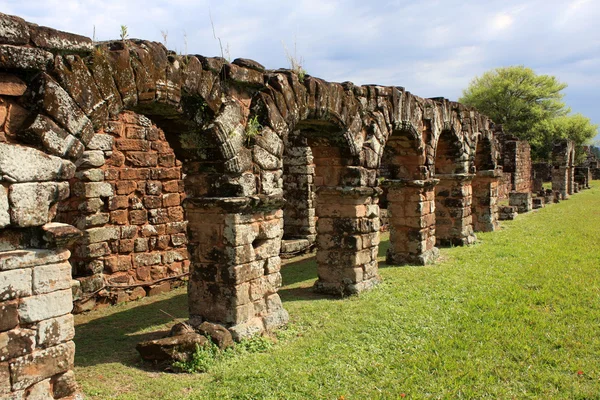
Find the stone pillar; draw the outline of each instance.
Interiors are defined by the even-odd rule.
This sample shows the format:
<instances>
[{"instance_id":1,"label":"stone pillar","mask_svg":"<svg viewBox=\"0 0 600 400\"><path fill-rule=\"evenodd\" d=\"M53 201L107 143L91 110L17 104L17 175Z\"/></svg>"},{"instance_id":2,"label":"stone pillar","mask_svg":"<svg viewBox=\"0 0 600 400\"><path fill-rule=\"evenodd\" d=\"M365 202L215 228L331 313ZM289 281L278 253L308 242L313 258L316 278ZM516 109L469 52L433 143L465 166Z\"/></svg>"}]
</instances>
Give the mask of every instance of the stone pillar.
<instances>
[{"instance_id":1,"label":"stone pillar","mask_svg":"<svg viewBox=\"0 0 600 400\"><path fill-rule=\"evenodd\" d=\"M472 183L473 200L472 213L473 231L486 232L494 231L499 228L498 217L498 209L499 181L501 176L501 172L494 170L487 170L483 171L478 171Z\"/></svg>"},{"instance_id":2,"label":"stone pillar","mask_svg":"<svg viewBox=\"0 0 600 400\"><path fill-rule=\"evenodd\" d=\"M565 200L569 198L571 193L569 193L569 182L568 167L564 166L560 166L558 167L554 167L552 175L552 190L560 192L561 200Z\"/></svg>"},{"instance_id":3,"label":"stone pillar","mask_svg":"<svg viewBox=\"0 0 600 400\"><path fill-rule=\"evenodd\" d=\"M567 170L567 186L568 194L571 195L575 193L575 189L574 170L574 166L570 166L566 168Z\"/></svg>"},{"instance_id":4,"label":"stone pillar","mask_svg":"<svg viewBox=\"0 0 600 400\"><path fill-rule=\"evenodd\" d=\"M379 230L380 226L378 196L380 189L368 187L320 187L317 191L317 250L318 278L314 288L318 292L335 295L352 295L371 288L380 282L377 259L380 236Z\"/></svg>"},{"instance_id":5,"label":"stone pillar","mask_svg":"<svg viewBox=\"0 0 600 400\"><path fill-rule=\"evenodd\" d=\"M436 242L435 235L435 200L434 187L440 181L436 179L428 180L388 180L383 183L388 189L388 207L390 238L390 244L386 256L386 263L398 265L411 264L426 265L434 262L439 257L439 250L435 246Z\"/></svg>"},{"instance_id":6,"label":"stone pillar","mask_svg":"<svg viewBox=\"0 0 600 400\"><path fill-rule=\"evenodd\" d=\"M75 346L72 340L74 336L74 325L72 313L71 266L68 261L70 254L69 250L23 249L4 252L0 252L0 344L0 398L58 399L76 395L79 391L72 371L74 362Z\"/></svg>"},{"instance_id":7,"label":"stone pillar","mask_svg":"<svg viewBox=\"0 0 600 400\"><path fill-rule=\"evenodd\" d=\"M440 181L435 188L436 230L436 241L437 245L466 245L474 243L477 239L473 232L472 215L472 188L471 184L474 174L435 174Z\"/></svg>"},{"instance_id":8,"label":"stone pillar","mask_svg":"<svg viewBox=\"0 0 600 400\"><path fill-rule=\"evenodd\" d=\"M188 228L191 265L188 295L190 318L196 317L228 327L235 339L247 337L277 328L287 323L289 314L284 310L277 291L281 285L280 256L283 220L282 200L257 197L188 199L184 203L189 222Z\"/></svg>"}]
</instances>

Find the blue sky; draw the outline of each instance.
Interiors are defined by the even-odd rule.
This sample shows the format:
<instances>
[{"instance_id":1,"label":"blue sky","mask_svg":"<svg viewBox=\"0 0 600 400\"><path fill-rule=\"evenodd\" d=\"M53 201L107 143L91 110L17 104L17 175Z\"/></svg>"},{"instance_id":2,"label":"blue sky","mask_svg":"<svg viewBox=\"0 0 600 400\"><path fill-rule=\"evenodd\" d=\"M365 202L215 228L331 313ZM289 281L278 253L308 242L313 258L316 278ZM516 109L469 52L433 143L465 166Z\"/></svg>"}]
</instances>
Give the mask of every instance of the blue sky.
<instances>
[{"instance_id":1,"label":"blue sky","mask_svg":"<svg viewBox=\"0 0 600 400\"><path fill-rule=\"evenodd\" d=\"M309 74L331 81L352 81L357 84L376 84L402 86L422 97L442 96L455 101L472 78L496 67L522 64L533 69L539 74L551 74L568 84L565 100L574 112L580 112L600 125L600 0L527 0L523 1L439 0L404 1L326 0L243 0L198 1L186 0L34 0L0 1L0 12L21 16L29 21L92 37L95 29L96 40L118 39L121 25L127 25L130 37L164 42L162 32L167 33L167 46L177 52L210 56L220 55L221 49L213 34L213 29L231 58L251 58L270 68L289 67L285 49L300 58Z\"/></svg>"}]
</instances>

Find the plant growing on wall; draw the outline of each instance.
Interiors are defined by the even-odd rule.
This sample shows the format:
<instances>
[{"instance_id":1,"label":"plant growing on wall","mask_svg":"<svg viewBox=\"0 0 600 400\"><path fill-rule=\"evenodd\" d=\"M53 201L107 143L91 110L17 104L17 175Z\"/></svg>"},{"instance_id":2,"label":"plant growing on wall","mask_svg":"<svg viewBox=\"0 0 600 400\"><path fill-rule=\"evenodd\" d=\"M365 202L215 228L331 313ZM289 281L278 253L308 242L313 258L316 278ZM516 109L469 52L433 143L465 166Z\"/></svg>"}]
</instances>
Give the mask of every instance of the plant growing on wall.
<instances>
[{"instance_id":1,"label":"plant growing on wall","mask_svg":"<svg viewBox=\"0 0 600 400\"><path fill-rule=\"evenodd\" d=\"M253 116L255 117L249 118L245 131L248 146L261 132L263 127L262 126L259 122L258 120L258 116Z\"/></svg>"}]
</instances>

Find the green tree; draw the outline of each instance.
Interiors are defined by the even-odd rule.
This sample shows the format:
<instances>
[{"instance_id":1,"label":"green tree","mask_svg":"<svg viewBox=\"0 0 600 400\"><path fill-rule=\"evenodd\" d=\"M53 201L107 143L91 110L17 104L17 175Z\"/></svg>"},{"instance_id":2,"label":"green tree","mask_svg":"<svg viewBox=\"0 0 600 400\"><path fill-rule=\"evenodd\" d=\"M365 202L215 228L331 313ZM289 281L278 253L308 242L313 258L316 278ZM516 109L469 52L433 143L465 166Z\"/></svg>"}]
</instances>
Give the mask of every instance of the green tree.
<instances>
[{"instance_id":1,"label":"green tree","mask_svg":"<svg viewBox=\"0 0 600 400\"><path fill-rule=\"evenodd\" d=\"M534 159L548 159L555 139L564 138L573 139L579 147L597 134L598 127L592 124L590 120L581 114L569 115L570 110L562 100L564 95L561 91L568 86L555 77L548 75L537 75L532 69L521 66L511 66L491 70L472 80L460 99L459 102L473 107L490 117L493 121L502 125L508 133L530 142Z\"/></svg>"},{"instance_id":2,"label":"green tree","mask_svg":"<svg viewBox=\"0 0 600 400\"><path fill-rule=\"evenodd\" d=\"M576 153L578 157L578 161L583 161L584 154L582 146L587 143L598 134L598 125L592 124L591 120L583 115L578 113L544 120L532 127L530 143L534 152L533 156L537 159L550 159L554 141L558 139L570 139L574 141L577 147Z\"/></svg>"}]
</instances>

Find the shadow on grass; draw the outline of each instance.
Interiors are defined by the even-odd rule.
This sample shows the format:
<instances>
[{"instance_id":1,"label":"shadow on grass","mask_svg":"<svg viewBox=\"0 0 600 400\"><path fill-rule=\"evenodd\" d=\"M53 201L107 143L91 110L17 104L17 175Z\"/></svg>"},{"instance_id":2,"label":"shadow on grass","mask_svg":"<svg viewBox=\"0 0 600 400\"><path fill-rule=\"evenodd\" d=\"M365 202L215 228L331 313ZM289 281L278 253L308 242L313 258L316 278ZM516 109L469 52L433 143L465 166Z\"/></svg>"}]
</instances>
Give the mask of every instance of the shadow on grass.
<instances>
[{"instance_id":1,"label":"shadow on grass","mask_svg":"<svg viewBox=\"0 0 600 400\"><path fill-rule=\"evenodd\" d=\"M109 315L94 319L76 326L76 335L74 340L77 347L75 365L83 367L106 363L115 363L147 369L141 361L135 347L140 341L154 339L164 336L165 332L139 332L145 329L169 323L173 321L172 317L184 319L188 317L187 294L180 294L172 297L147 304L139 305L132 303L125 305L123 311L113 312Z\"/></svg>"},{"instance_id":2,"label":"shadow on grass","mask_svg":"<svg viewBox=\"0 0 600 400\"><path fill-rule=\"evenodd\" d=\"M183 293L144 304L144 300L123 305L121 310L110 309L105 311L106 316L94 317L101 311L77 317L79 321L76 327L75 343L77 347L75 365L83 367L106 363L118 363L143 369L149 367L141 362L135 347L140 341L163 337L165 332L144 332L144 330L173 322L173 318L182 320L188 318L187 294ZM329 299L337 299L334 297L313 292L313 284L317 279L317 266L315 257L306 259L284 265L281 270L283 286L278 292L283 302ZM389 244L387 240L381 243L379 250L379 255L384 256ZM387 267L386 263L380 263L381 268Z\"/></svg>"}]
</instances>

